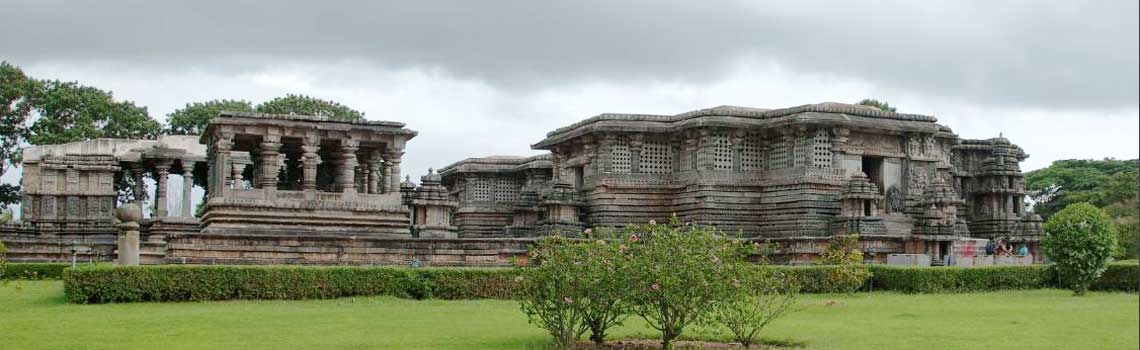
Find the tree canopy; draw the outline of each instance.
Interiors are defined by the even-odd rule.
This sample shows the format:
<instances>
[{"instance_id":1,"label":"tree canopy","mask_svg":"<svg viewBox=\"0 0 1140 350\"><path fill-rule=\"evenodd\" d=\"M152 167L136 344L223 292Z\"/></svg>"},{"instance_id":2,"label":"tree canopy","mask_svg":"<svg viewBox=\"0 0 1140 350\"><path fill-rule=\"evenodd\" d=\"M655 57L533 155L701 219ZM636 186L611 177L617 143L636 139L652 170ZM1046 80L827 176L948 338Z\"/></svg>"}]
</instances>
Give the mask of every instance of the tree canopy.
<instances>
[{"instance_id":1,"label":"tree canopy","mask_svg":"<svg viewBox=\"0 0 1140 350\"><path fill-rule=\"evenodd\" d=\"M863 99L856 104L861 105L874 107L886 112L896 112L896 108L892 106L886 101L880 101L876 99Z\"/></svg>"},{"instance_id":2,"label":"tree canopy","mask_svg":"<svg viewBox=\"0 0 1140 350\"><path fill-rule=\"evenodd\" d=\"M254 109L251 102L243 100L232 100L222 99L203 102L188 103L186 106L167 115L168 119L167 121L168 125L164 132L168 134L177 135L192 135L201 134L209 120L215 117L222 111L241 112L252 112Z\"/></svg>"},{"instance_id":3,"label":"tree canopy","mask_svg":"<svg viewBox=\"0 0 1140 350\"><path fill-rule=\"evenodd\" d=\"M19 146L24 129L25 123L30 114L31 108L28 97L34 82L27 77L20 68L5 62L0 62L0 175L4 174L11 166L20 162L20 153ZM18 201L19 186L6 185L0 185L0 205L9 204Z\"/></svg>"},{"instance_id":4,"label":"tree canopy","mask_svg":"<svg viewBox=\"0 0 1140 350\"><path fill-rule=\"evenodd\" d=\"M364 113L353 109L337 102L319 99L303 95L290 94L259 104L254 108L259 113L291 114L325 116L336 119L347 120L362 120L364 117Z\"/></svg>"},{"instance_id":5,"label":"tree canopy","mask_svg":"<svg viewBox=\"0 0 1140 350\"><path fill-rule=\"evenodd\" d=\"M27 130L25 138L32 145L56 144L102 138L153 139L159 135L161 127L159 123L148 115L146 107L136 106L132 101L115 101L111 92L73 82L53 81L37 81L30 100L33 110L40 116Z\"/></svg>"},{"instance_id":6,"label":"tree canopy","mask_svg":"<svg viewBox=\"0 0 1140 350\"><path fill-rule=\"evenodd\" d=\"M1140 160L1117 160L1113 159L1095 160L1082 160L1073 159L1055 161L1048 167L1026 173L1026 188L1035 202L1034 211L1046 218L1072 203L1087 202L1099 208L1103 208L1128 199L1134 199L1140 192L1137 175L1140 168Z\"/></svg>"}]
</instances>

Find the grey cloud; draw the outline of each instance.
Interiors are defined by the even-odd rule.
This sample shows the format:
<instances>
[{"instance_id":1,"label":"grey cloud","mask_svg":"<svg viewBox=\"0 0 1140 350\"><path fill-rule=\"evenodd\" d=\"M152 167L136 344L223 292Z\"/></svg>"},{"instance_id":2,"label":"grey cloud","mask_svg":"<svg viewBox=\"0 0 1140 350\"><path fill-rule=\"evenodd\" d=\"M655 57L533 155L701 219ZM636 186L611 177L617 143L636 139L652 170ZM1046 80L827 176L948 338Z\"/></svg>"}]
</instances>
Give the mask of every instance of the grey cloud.
<instances>
[{"instance_id":1,"label":"grey cloud","mask_svg":"<svg viewBox=\"0 0 1140 350\"><path fill-rule=\"evenodd\" d=\"M507 90L529 90L587 81L617 81L637 84L656 81L711 82L730 74L733 63L743 59L769 60L799 71L847 76L890 87L995 105L1055 108L1135 108L1140 94L1136 1L1059 2L1029 1L827 3L815 1L776 5L759 2L463 1L413 2L306 2L202 1L186 2L108 1L75 2L26 0L1 2L6 17L0 32L0 58L16 62L102 60L173 67L199 66L237 71L251 67L289 62L324 62L333 65L342 60L360 60L386 68L429 67L466 79L477 79Z\"/></svg>"}]
</instances>

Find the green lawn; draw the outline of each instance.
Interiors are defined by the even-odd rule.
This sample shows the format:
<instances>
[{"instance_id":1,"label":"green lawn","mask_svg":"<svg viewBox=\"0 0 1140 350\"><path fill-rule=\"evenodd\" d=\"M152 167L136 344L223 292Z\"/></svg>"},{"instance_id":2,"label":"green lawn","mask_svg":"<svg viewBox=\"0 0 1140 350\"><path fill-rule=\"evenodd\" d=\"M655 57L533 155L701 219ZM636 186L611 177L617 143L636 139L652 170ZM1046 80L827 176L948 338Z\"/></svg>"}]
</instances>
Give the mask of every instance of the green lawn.
<instances>
[{"instance_id":1,"label":"green lawn","mask_svg":"<svg viewBox=\"0 0 1140 350\"><path fill-rule=\"evenodd\" d=\"M469 301L419 301L380 297L308 301L258 301L155 304L75 305L64 303L60 281L24 281L0 286L0 348L7 349L315 349L542 349L548 340L541 330L528 324L514 302L491 300ZM994 293L927 295L879 293L848 295L804 295L794 311L770 326L765 337L805 343L807 349L1137 349L1138 295L1123 293L1094 293L1079 299L1060 289ZM619 337L648 332L637 320L615 332ZM839 300L839 305L825 306L829 299Z\"/></svg>"}]
</instances>

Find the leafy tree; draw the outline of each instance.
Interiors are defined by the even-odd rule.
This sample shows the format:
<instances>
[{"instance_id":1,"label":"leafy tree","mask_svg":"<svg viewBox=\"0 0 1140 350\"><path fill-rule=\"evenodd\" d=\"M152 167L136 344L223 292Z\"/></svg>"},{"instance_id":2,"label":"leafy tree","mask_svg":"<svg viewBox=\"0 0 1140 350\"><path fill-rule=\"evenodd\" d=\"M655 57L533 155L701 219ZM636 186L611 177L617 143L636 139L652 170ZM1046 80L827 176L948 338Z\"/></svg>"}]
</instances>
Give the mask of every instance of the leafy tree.
<instances>
[{"instance_id":1,"label":"leafy tree","mask_svg":"<svg viewBox=\"0 0 1140 350\"><path fill-rule=\"evenodd\" d=\"M670 349L674 341L681 336L685 328L708 316L713 306L731 296L733 278L750 251L743 249L750 246L728 238L714 228L694 225L683 225L674 217L670 224L660 225L653 223L627 227L626 271L628 294L633 312L643 318L649 326L661 332L662 349Z\"/></svg>"},{"instance_id":2,"label":"leafy tree","mask_svg":"<svg viewBox=\"0 0 1140 350\"><path fill-rule=\"evenodd\" d=\"M858 105L869 106L874 107L886 112L896 112L896 108L891 105L885 101L880 101L876 99L863 99L857 103Z\"/></svg>"},{"instance_id":3,"label":"leafy tree","mask_svg":"<svg viewBox=\"0 0 1140 350\"><path fill-rule=\"evenodd\" d=\"M218 115L221 111L242 112L253 112L254 109L251 102L243 100L228 100L224 99L204 102L189 103L184 107L168 114L166 133L174 135L198 135L203 132L208 121Z\"/></svg>"},{"instance_id":4,"label":"leafy tree","mask_svg":"<svg viewBox=\"0 0 1140 350\"><path fill-rule=\"evenodd\" d=\"M1073 203L1086 202L1102 208L1130 198L1135 198L1140 192L1137 175L1140 170L1140 160L1117 160L1113 159L1095 160L1080 160L1073 159L1055 161L1048 167L1028 172L1026 176L1026 187L1035 203L1034 211L1046 219L1061 209Z\"/></svg>"},{"instance_id":5,"label":"leafy tree","mask_svg":"<svg viewBox=\"0 0 1140 350\"><path fill-rule=\"evenodd\" d=\"M146 108L138 106L129 101L115 102L111 93L92 87L80 85L75 82L63 82L57 81L37 81L35 90L31 97L31 104L39 117L26 132L26 140L33 145L56 144L100 138L154 139L160 133L160 124L148 115Z\"/></svg>"},{"instance_id":6,"label":"leafy tree","mask_svg":"<svg viewBox=\"0 0 1140 350\"><path fill-rule=\"evenodd\" d=\"M731 287L731 297L715 305L712 311L712 319L726 328L733 334L734 339L747 348L757 341L763 328L779 317L794 303L799 287L781 272L751 268L743 268L738 271Z\"/></svg>"},{"instance_id":7,"label":"leafy tree","mask_svg":"<svg viewBox=\"0 0 1140 350\"><path fill-rule=\"evenodd\" d=\"M34 81L26 76L20 68L0 60L0 177L12 166L20 163L20 153L19 146L25 127L25 122L31 113L31 105L28 97L34 86ZM0 205L12 204L18 201L19 186L7 185L0 185Z\"/></svg>"},{"instance_id":8,"label":"leafy tree","mask_svg":"<svg viewBox=\"0 0 1140 350\"><path fill-rule=\"evenodd\" d=\"M1116 242L1111 221L1104 211L1088 203L1076 203L1068 206L1051 217L1043 226L1045 234L1042 244L1046 256L1054 261L1059 280L1063 285L1073 290L1075 295L1083 295L1090 284L1103 273L1116 248Z\"/></svg>"},{"instance_id":9,"label":"leafy tree","mask_svg":"<svg viewBox=\"0 0 1140 350\"><path fill-rule=\"evenodd\" d=\"M288 94L284 97L280 97L258 104L255 108L256 112L279 114L292 114L326 116L334 119L347 120L362 120L364 116L363 112L358 111L336 102L319 99L303 95Z\"/></svg>"}]
</instances>

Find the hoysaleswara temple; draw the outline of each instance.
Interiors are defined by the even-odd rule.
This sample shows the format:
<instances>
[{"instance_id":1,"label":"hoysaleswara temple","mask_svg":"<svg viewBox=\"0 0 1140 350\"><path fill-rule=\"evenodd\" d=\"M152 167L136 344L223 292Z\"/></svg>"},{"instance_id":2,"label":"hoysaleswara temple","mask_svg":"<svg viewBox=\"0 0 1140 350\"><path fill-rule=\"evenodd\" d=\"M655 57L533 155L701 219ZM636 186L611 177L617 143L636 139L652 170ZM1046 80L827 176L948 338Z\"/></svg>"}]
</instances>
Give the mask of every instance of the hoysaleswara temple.
<instances>
[{"instance_id":1,"label":"hoysaleswara temple","mask_svg":"<svg viewBox=\"0 0 1140 350\"><path fill-rule=\"evenodd\" d=\"M222 113L198 136L166 136L156 140L95 140L59 145L29 147L24 150L21 224L0 227L0 235L13 261L61 261L70 259L74 248L82 261L114 260L123 252L115 207L133 202L154 208L138 224L138 260L145 264L382 264L499 265L522 253L536 237L554 234L572 235L588 227L617 226L671 219L713 226L749 240L779 243L778 260L793 263L809 262L825 249L830 236L857 232L868 260L887 261L896 255L919 256L928 263L963 265L1002 263L994 258L983 259L980 247L993 238L1028 245L1031 256L1010 263L1040 261L1041 218L1027 211L1021 162L1029 155L1002 137L982 140L962 139L931 116L887 112L871 107L830 102L779 109L724 106L671 115L601 114L552 131L531 147L548 153L531 157L497 156L464 159L420 177L418 184L400 174L405 145L418 134L398 122L334 120L319 116ZM205 187L207 195L200 209L192 207L192 186ZM182 193L169 193L170 174L180 176ZM181 204L177 213L168 210L173 200Z\"/></svg>"}]
</instances>

